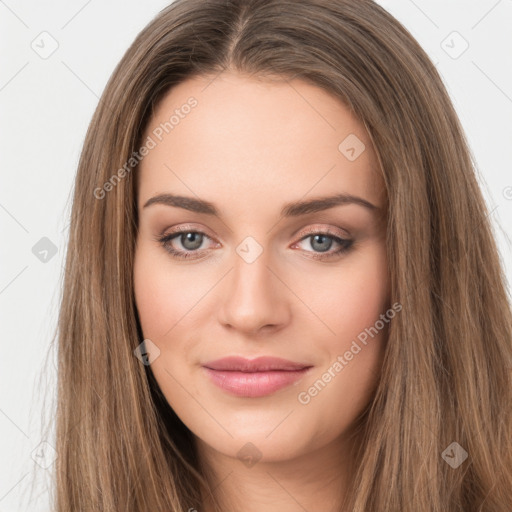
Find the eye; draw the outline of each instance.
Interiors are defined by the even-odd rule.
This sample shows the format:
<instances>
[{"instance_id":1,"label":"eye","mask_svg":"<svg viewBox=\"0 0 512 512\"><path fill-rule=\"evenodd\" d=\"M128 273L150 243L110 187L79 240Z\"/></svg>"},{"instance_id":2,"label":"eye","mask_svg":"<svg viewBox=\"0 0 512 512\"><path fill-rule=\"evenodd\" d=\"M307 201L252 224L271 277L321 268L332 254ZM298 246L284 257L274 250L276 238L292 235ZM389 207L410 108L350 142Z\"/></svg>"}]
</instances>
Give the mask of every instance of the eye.
<instances>
[{"instance_id":1,"label":"eye","mask_svg":"<svg viewBox=\"0 0 512 512\"><path fill-rule=\"evenodd\" d=\"M353 240L341 238L328 230L308 230L306 236L302 237L300 241L294 244L292 247L297 246L304 241L309 240L308 245L314 249L314 251L305 251L308 252L315 252L311 257L314 259L324 260L340 256L349 251L353 243ZM338 245L337 249L330 251L330 250L333 245Z\"/></svg>"},{"instance_id":2,"label":"eye","mask_svg":"<svg viewBox=\"0 0 512 512\"><path fill-rule=\"evenodd\" d=\"M188 228L179 228L177 233L173 233L157 238L157 241L161 243L165 250L169 252L174 257L178 259L196 258L198 257L197 253L202 253L204 248L199 250L206 238L212 240L204 233L200 231L191 230ZM183 250L174 248L172 243L178 243L185 249Z\"/></svg>"}]
</instances>

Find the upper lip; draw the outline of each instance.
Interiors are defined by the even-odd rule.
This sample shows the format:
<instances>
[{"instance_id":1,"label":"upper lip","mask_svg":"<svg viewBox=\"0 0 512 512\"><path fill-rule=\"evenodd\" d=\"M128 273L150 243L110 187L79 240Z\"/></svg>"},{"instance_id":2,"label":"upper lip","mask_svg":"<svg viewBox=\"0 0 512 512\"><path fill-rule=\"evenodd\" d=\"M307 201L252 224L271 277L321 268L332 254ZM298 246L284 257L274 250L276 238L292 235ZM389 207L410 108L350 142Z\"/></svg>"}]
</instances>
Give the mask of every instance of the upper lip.
<instances>
[{"instance_id":1,"label":"upper lip","mask_svg":"<svg viewBox=\"0 0 512 512\"><path fill-rule=\"evenodd\" d=\"M288 370L286 371L300 370L311 367L312 365L290 361L285 359L267 356L264 356L253 359L247 359L243 357L231 356L205 363L203 366L214 370L227 371L258 372L277 370Z\"/></svg>"}]
</instances>

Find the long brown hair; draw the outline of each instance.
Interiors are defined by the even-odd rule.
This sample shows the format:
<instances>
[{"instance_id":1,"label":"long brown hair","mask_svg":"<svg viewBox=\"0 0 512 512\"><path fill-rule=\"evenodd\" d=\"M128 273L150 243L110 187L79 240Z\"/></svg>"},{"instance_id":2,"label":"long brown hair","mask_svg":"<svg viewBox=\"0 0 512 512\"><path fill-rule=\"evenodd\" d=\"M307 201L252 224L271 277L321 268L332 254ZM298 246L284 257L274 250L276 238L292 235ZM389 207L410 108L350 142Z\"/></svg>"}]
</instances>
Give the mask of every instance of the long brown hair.
<instances>
[{"instance_id":1,"label":"long brown hair","mask_svg":"<svg viewBox=\"0 0 512 512\"><path fill-rule=\"evenodd\" d=\"M183 511L202 508L201 496L211 492L195 451L190 432L168 405L150 371L133 354L143 339L134 300L132 274L137 228L137 166L126 168L126 163L143 143L142 134L159 100L175 85L194 76L215 77L224 70L282 80L300 78L329 92L349 107L364 124L375 147L385 184L388 202L387 245L392 301L402 304L402 311L391 323L380 381L359 432L362 442L345 510L352 512L406 511L425 512L501 512L512 509L512 314L488 212L475 178L476 165L449 96L435 67L409 32L393 17L371 0L177 0L159 13L134 41L112 74L90 123L76 175L58 331L58 380L56 434L55 506L57 511ZM449 459L466 453L468 458L455 468Z\"/></svg>"}]
</instances>

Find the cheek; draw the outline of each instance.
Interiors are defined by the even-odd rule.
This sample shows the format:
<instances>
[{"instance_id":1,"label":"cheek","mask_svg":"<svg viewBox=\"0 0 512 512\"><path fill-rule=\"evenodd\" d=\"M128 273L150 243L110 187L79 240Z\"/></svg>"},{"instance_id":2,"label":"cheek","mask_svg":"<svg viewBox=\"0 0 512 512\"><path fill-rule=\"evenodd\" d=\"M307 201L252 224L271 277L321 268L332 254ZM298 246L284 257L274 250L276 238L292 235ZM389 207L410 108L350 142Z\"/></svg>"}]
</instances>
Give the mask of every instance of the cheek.
<instances>
[{"instance_id":1,"label":"cheek","mask_svg":"<svg viewBox=\"0 0 512 512\"><path fill-rule=\"evenodd\" d=\"M381 314L385 313L389 300L389 290L386 270L377 264L355 268L345 278L337 293L337 297L331 303L330 313L335 320L335 328L343 338L356 336L366 328L374 324ZM333 304L337 304L337 309Z\"/></svg>"},{"instance_id":2,"label":"cheek","mask_svg":"<svg viewBox=\"0 0 512 512\"><path fill-rule=\"evenodd\" d=\"M389 281L384 246L378 245L357 256L340 271L338 278L330 280L323 288L325 292L313 307L322 312L322 318L334 335L323 337L322 348L326 356L324 363L309 384L320 378L319 389L326 383L329 390L323 391L316 402L328 408L330 402L338 402L340 396L344 396L346 409L338 411L339 420L347 420L346 414L352 416L367 403L376 383L386 344L389 322L394 315L386 316L389 309Z\"/></svg>"},{"instance_id":3,"label":"cheek","mask_svg":"<svg viewBox=\"0 0 512 512\"><path fill-rule=\"evenodd\" d=\"M302 293L306 294L307 289L315 291L308 294L308 304L313 311L318 311L320 317L328 327L333 336L326 336L331 349L340 350L346 342L356 337L367 328L375 324L381 314L385 313L389 306L389 279L385 253L385 247L380 244L375 245L355 254L335 271L324 275L313 275L307 281L303 281L304 289Z\"/></svg>"},{"instance_id":4,"label":"cheek","mask_svg":"<svg viewBox=\"0 0 512 512\"><path fill-rule=\"evenodd\" d=\"M135 300L144 337L158 342L164 338L166 333L176 325L186 312L189 301L187 293L190 288L185 287L179 282L159 255L155 255L148 249L142 247L136 251L134 266L134 286Z\"/></svg>"}]
</instances>

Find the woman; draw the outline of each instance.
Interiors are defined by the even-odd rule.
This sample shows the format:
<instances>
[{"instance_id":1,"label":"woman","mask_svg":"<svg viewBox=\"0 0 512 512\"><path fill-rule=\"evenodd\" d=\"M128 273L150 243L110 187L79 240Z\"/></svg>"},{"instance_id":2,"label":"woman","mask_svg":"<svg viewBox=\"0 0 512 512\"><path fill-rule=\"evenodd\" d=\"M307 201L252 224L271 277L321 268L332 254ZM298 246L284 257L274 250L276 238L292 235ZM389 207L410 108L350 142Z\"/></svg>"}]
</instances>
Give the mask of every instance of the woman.
<instances>
[{"instance_id":1,"label":"woman","mask_svg":"<svg viewBox=\"0 0 512 512\"><path fill-rule=\"evenodd\" d=\"M511 311L487 211L476 181L470 149L442 81L426 54L402 25L372 1L178 0L162 11L137 37L110 78L87 133L76 180L59 328L59 382L57 427L56 510L345 511L503 511L512 508Z\"/></svg>"}]
</instances>

